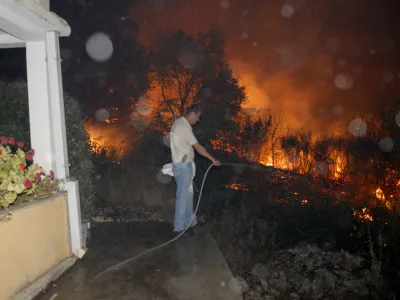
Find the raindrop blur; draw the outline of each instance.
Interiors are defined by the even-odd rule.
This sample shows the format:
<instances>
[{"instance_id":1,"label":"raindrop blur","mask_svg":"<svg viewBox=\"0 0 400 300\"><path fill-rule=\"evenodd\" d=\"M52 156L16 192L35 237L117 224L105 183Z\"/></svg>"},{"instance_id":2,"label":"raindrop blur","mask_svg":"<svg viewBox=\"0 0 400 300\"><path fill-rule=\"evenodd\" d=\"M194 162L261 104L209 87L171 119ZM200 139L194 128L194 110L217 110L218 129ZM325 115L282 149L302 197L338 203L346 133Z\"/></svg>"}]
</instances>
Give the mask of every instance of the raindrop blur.
<instances>
[{"instance_id":1,"label":"raindrop blur","mask_svg":"<svg viewBox=\"0 0 400 300\"><path fill-rule=\"evenodd\" d=\"M338 51L340 48L341 44L339 39L335 37L331 37L327 39L325 47L326 47L328 51L334 52Z\"/></svg>"},{"instance_id":2,"label":"raindrop blur","mask_svg":"<svg viewBox=\"0 0 400 300\"><path fill-rule=\"evenodd\" d=\"M61 48L61 58L64 59L70 59L72 57L73 53L71 49L67 48L63 48L62 50Z\"/></svg>"},{"instance_id":3,"label":"raindrop blur","mask_svg":"<svg viewBox=\"0 0 400 300\"><path fill-rule=\"evenodd\" d=\"M161 12L159 11L163 10L164 6L164 0L155 0L154 3L154 8L156 12Z\"/></svg>"},{"instance_id":4,"label":"raindrop blur","mask_svg":"<svg viewBox=\"0 0 400 300\"><path fill-rule=\"evenodd\" d=\"M242 16L245 17L248 15L247 9L246 11L245 9L242 13Z\"/></svg>"},{"instance_id":5,"label":"raindrop blur","mask_svg":"<svg viewBox=\"0 0 400 300\"><path fill-rule=\"evenodd\" d=\"M241 38L246 39L250 36L249 35L247 32L243 32L242 31Z\"/></svg>"},{"instance_id":6,"label":"raindrop blur","mask_svg":"<svg viewBox=\"0 0 400 300\"><path fill-rule=\"evenodd\" d=\"M258 45L257 41L254 41L253 44L254 48L255 47Z\"/></svg>"},{"instance_id":7,"label":"raindrop blur","mask_svg":"<svg viewBox=\"0 0 400 300\"><path fill-rule=\"evenodd\" d=\"M62 70L63 72L67 71L70 67L71 66L71 62L68 60L63 60L62 63Z\"/></svg>"},{"instance_id":8,"label":"raindrop blur","mask_svg":"<svg viewBox=\"0 0 400 300\"><path fill-rule=\"evenodd\" d=\"M102 177L102 175L100 174L96 174L95 177L96 180L100 180Z\"/></svg>"},{"instance_id":9,"label":"raindrop blur","mask_svg":"<svg viewBox=\"0 0 400 300\"><path fill-rule=\"evenodd\" d=\"M113 45L111 39L105 34L101 32L98 32L89 37L89 38L86 44L86 50L89 56L94 60L98 62L104 62L110 59L113 53Z\"/></svg>"},{"instance_id":10,"label":"raindrop blur","mask_svg":"<svg viewBox=\"0 0 400 300\"><path fill-rule=\"evenodd\" d=\"M371 49L370 52L371 54L375 54L375 50L373 49Z\"/></svg>"},{"instance_id":11,"label":"raindrop blur","mask_svg":"<svg viewBox=\"0 0 400 300\"><path fill-rule=\"evenodd\" d=\"M294 8L290 5L289 4L285 4L282 8L281 11L281 15L286 18L290 18L294 13L295 12Z\"/></svg>"},{"instance_id":12,"label":"raindrop blur","mask_svg":"<svg viewBox=\"0 0 400 300\"><path fill-rule=\"evenodd\" d=\"M77 74L75 74L74 77L75 81L79 83L83 82L85 79L84 75L79 73Z\"/></svg>"},{"instance_id":13,"label":"raindrop blur","mask_svg":"<svg viewBox=\"0 0 400 300\"><path fill-rule=\"evenodd\" d=\"M220 5L221 9L226 10L228 10L230 6L230 4L228 0L222 0L220 3Z\"/></svg>"},{"instance_id":14,"label":"raindrop blur","mask_svg":"<svg viewBox=\"0 0 400 300\"><path fill-rule=\"evenodd\" d=\"M319 114L324 114L325 112L325 107L319 107L318 110Z\"/></svg>"},{"instance_id":15,"label":"raindrop blur","mask_svg":"<svg viewBox=\"0 0 400 300\"><path fill-rule=\"evenodd\" d=\"M180 55L179 60L180 62L185 68L190 69L195 69L197 65L198 61L198 56L197 58L196 54L191 54L188 53Z\"/></svg>"},{"instance_id":16,"label":"raindrop blur","mask_svg":"<svg viewBox=\"0 0 400 300\"><path fill-rule=\"evenodd\" d=\"M151 112L151 107L149 99L146 95L142 95L144 96L140 96L138 103L136 105L136 109L140 114L145 115Z\"/></svg>"},{"instance_id":17,"label":"raindrop blur","mask_svg":"<svg viewBox=\"0 0 400 300\"><path fill-rule=\"evenodd\" d=\"M394 143L392 139L389 137L384 137L380 139L379 144L380 149L385 152L390 152L392 151L394 147Z\"/></svg>"},{"instance_id":18,"label":"raindrop blur","mask_svg":"<svg viewBox=\"0 0 400 300\"><path fill-rule=\"evenodd\" d=\"M325 175L327 173L328 167L327 163L323 161L317 161L316 164L316 171L318 175Z\"/></svg>"},{"instance_id":19,"label":"raindrop blur","mask_svg":"<svg viewBox=\"0 0 400 300\"><path fill-rule=\"evenodd\" d=\"M160 138L160 140L161 144L170 148L170 136L168 135L162 135Z\"/></svg>"},{"instance_id":20,"label":"raindrop blur","mask_svg":"<svg viewBox=\"0 0 400 300\"><path fill-rule=\"evenodd\" d=\"M109 117L110 115L107 109L101 108L97 110L95 114L97 120L101 122L105 122Z\"/></svg>"},{"instance_id":21,"label":"raindrop blur","mask_svg":"<svg viewBox=\"0 0 400 300\"><path fill-rule=\"evenodd\" d=\"M307 59L307 49L304 47L300 45L296 44L289 44L291 45L286 45L277 49L277 51L280 55L280 62L282 67L284 68L293 70L302 67L306 63Z\"/></svg>"},{"instance_id":22,"label":"raindrop blur","mask_svg":"<svg viewBox=\"0 0 400 300\"><path fill-rule=\"evenodd\" d=\"M242 174L245 168L245 165L241 164L235 165L235 169L234 167L236 173L240 175L241 174Z\"/></svg>"},{"instance_id":23,"label":"raindrop blur","mask_svg":"<svg viewBox=\"0 0 400 300\"><path fill-rule=\"evenodd\" d=\"M400 126L400 111L398 112L397 113L395 117L395 121L398 126Z\"/></svg>"},{"instance_id":24,"label":"raindrop blur","mask_svg":"<svg viewBox=\"0 0 400 300\"><path fill-rule=\"evenodd\" d=\"M387 72L383 74L382 78L383 82L387 84L391 83L394 79L394 77L392 73L388 72Z\"/></svg>"},{"instance_id":25,"label":"raindrop blur","mask_svg":"<svg viewBox=\"0 0 400 300\"><path fill-rule=\"evenodd\" d=\"M342 74L338 74L335 78L334 83L336 87L342 90L348 90L352 88L354 82L352 77L347 73L340 73Z\"/></svg>"},{"instance_id":26,"label":"raindrop blur","mask_svg":"<svg viewBox=\"0 0 400 300\"><path fill-rule=\"evenodd\" d=\"M340 116L343 115L344 111L344 109L341 105L338 105L334 106L333 110L333 114L336 116Z\"/></svg>"},{"instance_id":27,"label":"raindrop blur","mask_svg":"<svg viewBox=\"0 0 400 300\"><path fill-rule=\"evenodd\" d=\"M367 126L366 122L362 119L361 118L357 118L350 122L349 127L349 132L355 136L360 137L365 136L367 132Z\"/></svg>"},{"instance_id":28,"label":"raindrop blur","mask_svg":"<svg viewBox=\"0 0 400 300\"><path fill-rule=\"evenodd\" d=\"M171 182L172 178L171 176L167 175L166 175L160 170L157 175L157 180L162 184L167 184Z\"/></svg>"}]
</instances>

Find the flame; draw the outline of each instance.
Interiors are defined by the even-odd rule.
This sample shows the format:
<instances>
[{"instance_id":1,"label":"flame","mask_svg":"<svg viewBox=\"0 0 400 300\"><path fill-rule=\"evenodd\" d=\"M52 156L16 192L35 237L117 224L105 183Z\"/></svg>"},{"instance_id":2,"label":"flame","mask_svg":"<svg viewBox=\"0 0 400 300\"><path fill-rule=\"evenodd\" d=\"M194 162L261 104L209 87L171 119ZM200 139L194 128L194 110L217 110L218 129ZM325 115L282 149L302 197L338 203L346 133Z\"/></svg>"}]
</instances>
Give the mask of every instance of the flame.
<instances>
[{"instance_id":1,"label":"flame","mask_svg":"<svg viewBox=\"0 0 400 300\"><path fill-rule=\"evenodd\" d=\"M99 155L104 153L107 157L117 161L120 161L126 154L130 153L139 137L134 127L131 126L125 123L117 123L112 122L98 123L87 121L85 124L85 128L89 135L89 141L92 153Z\"/></svg>"},{"instance_id":2,"label":"flame","mask_svg":"<svg viewBox=\"0 0 400 300\"><path fill-rule=\"evenodd\" d=\"M248 187L247 189L246 185L239 183L234 183L236 182L228 184L225 187L235 190L248 191Z\"/></svg>"},{"instance_id":3,"label":"flame","mask_svg":"<svg viewBox=\"0 0 400 300\"><path fill-rule=\"evenodd\" d=\"M371 222L373 221L373 217L371 215L369 210L365 207L360 210L362 211L353 210L353 215L361 220L369 221Z\"/></svg>"}]
</instances>

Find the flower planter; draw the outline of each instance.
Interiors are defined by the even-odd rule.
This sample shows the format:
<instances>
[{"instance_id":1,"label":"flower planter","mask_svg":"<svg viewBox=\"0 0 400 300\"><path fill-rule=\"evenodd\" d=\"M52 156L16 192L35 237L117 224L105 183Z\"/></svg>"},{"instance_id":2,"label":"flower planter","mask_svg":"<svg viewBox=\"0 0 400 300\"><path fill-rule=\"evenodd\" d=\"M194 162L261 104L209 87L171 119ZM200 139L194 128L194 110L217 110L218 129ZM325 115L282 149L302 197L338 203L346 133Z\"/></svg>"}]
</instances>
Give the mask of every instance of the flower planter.
<instances>
[{"instance_id":1,"label":"flower planter","mask_svg":"<svg viewBox=\"0 0 400 300\"><path fill-rule=\"evenodd\" d=\"M4 219L0 224L0 235L1 239L0 254L2 261L0 265L0 299L8 299L35 281L55 266L67 258L72 256L70 242L67 195L66 193L60 193L42 200L37 200L19 205L11 206L8 211L4 210L0 211L0 219ZM10 213L8 220L4 220L7 213Z\"/></svg>"}]
</instances>

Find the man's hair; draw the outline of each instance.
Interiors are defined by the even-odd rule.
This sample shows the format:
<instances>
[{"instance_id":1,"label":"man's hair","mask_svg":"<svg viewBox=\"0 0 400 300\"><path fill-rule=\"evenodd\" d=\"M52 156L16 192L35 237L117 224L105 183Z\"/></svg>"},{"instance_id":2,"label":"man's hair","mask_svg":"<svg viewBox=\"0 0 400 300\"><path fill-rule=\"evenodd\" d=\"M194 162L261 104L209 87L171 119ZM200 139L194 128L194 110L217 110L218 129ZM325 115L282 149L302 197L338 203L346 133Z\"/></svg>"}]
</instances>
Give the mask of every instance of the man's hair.
<instances>
[{"instance_id":1,"label":"man's hair","mask_svg":"<svg viewBox=\"0 0 400 300\"><path fill-rule=\"evenodd\" d=\"M194 113L196 114L200 114L202 113L202 109L200 105L198 104L194 104L189 107L188 108L186 112L186 114Z\"/></svg>"}]
</instances>

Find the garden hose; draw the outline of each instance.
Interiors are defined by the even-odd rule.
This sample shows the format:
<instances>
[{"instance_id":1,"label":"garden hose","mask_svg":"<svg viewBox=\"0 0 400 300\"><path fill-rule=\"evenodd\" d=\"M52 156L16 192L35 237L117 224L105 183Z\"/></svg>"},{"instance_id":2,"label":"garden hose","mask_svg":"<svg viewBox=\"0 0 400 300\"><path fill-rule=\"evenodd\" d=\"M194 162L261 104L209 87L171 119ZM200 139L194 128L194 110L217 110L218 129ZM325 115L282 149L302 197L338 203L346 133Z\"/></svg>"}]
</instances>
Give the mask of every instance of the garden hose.
<instances>
[{"instance_id":1,"label":"garden hose","mask_svg":"<svg viewBox=\"0 0 400 300\"><path fill-rule=\"evenodd\" d=\"M99 273L90 281L89 285L91 285L96 279L114 269L115 271L119 267L127 263L135 260L144 255L161 248L166 246L172 243L178 239L189 229L197 214L201 200L201 198L205 182L208 174L211 169L216 164L211 164L206 171L203 179L199 193L197 204L191 221L181 233L172 239L164 243L157 246L144 251L133 257L114 265ZM232 166L236 166L240 165L244 167L250 167L246 164L230 163L223 163L220 165Z\"/></svg>"}]
</instances>

